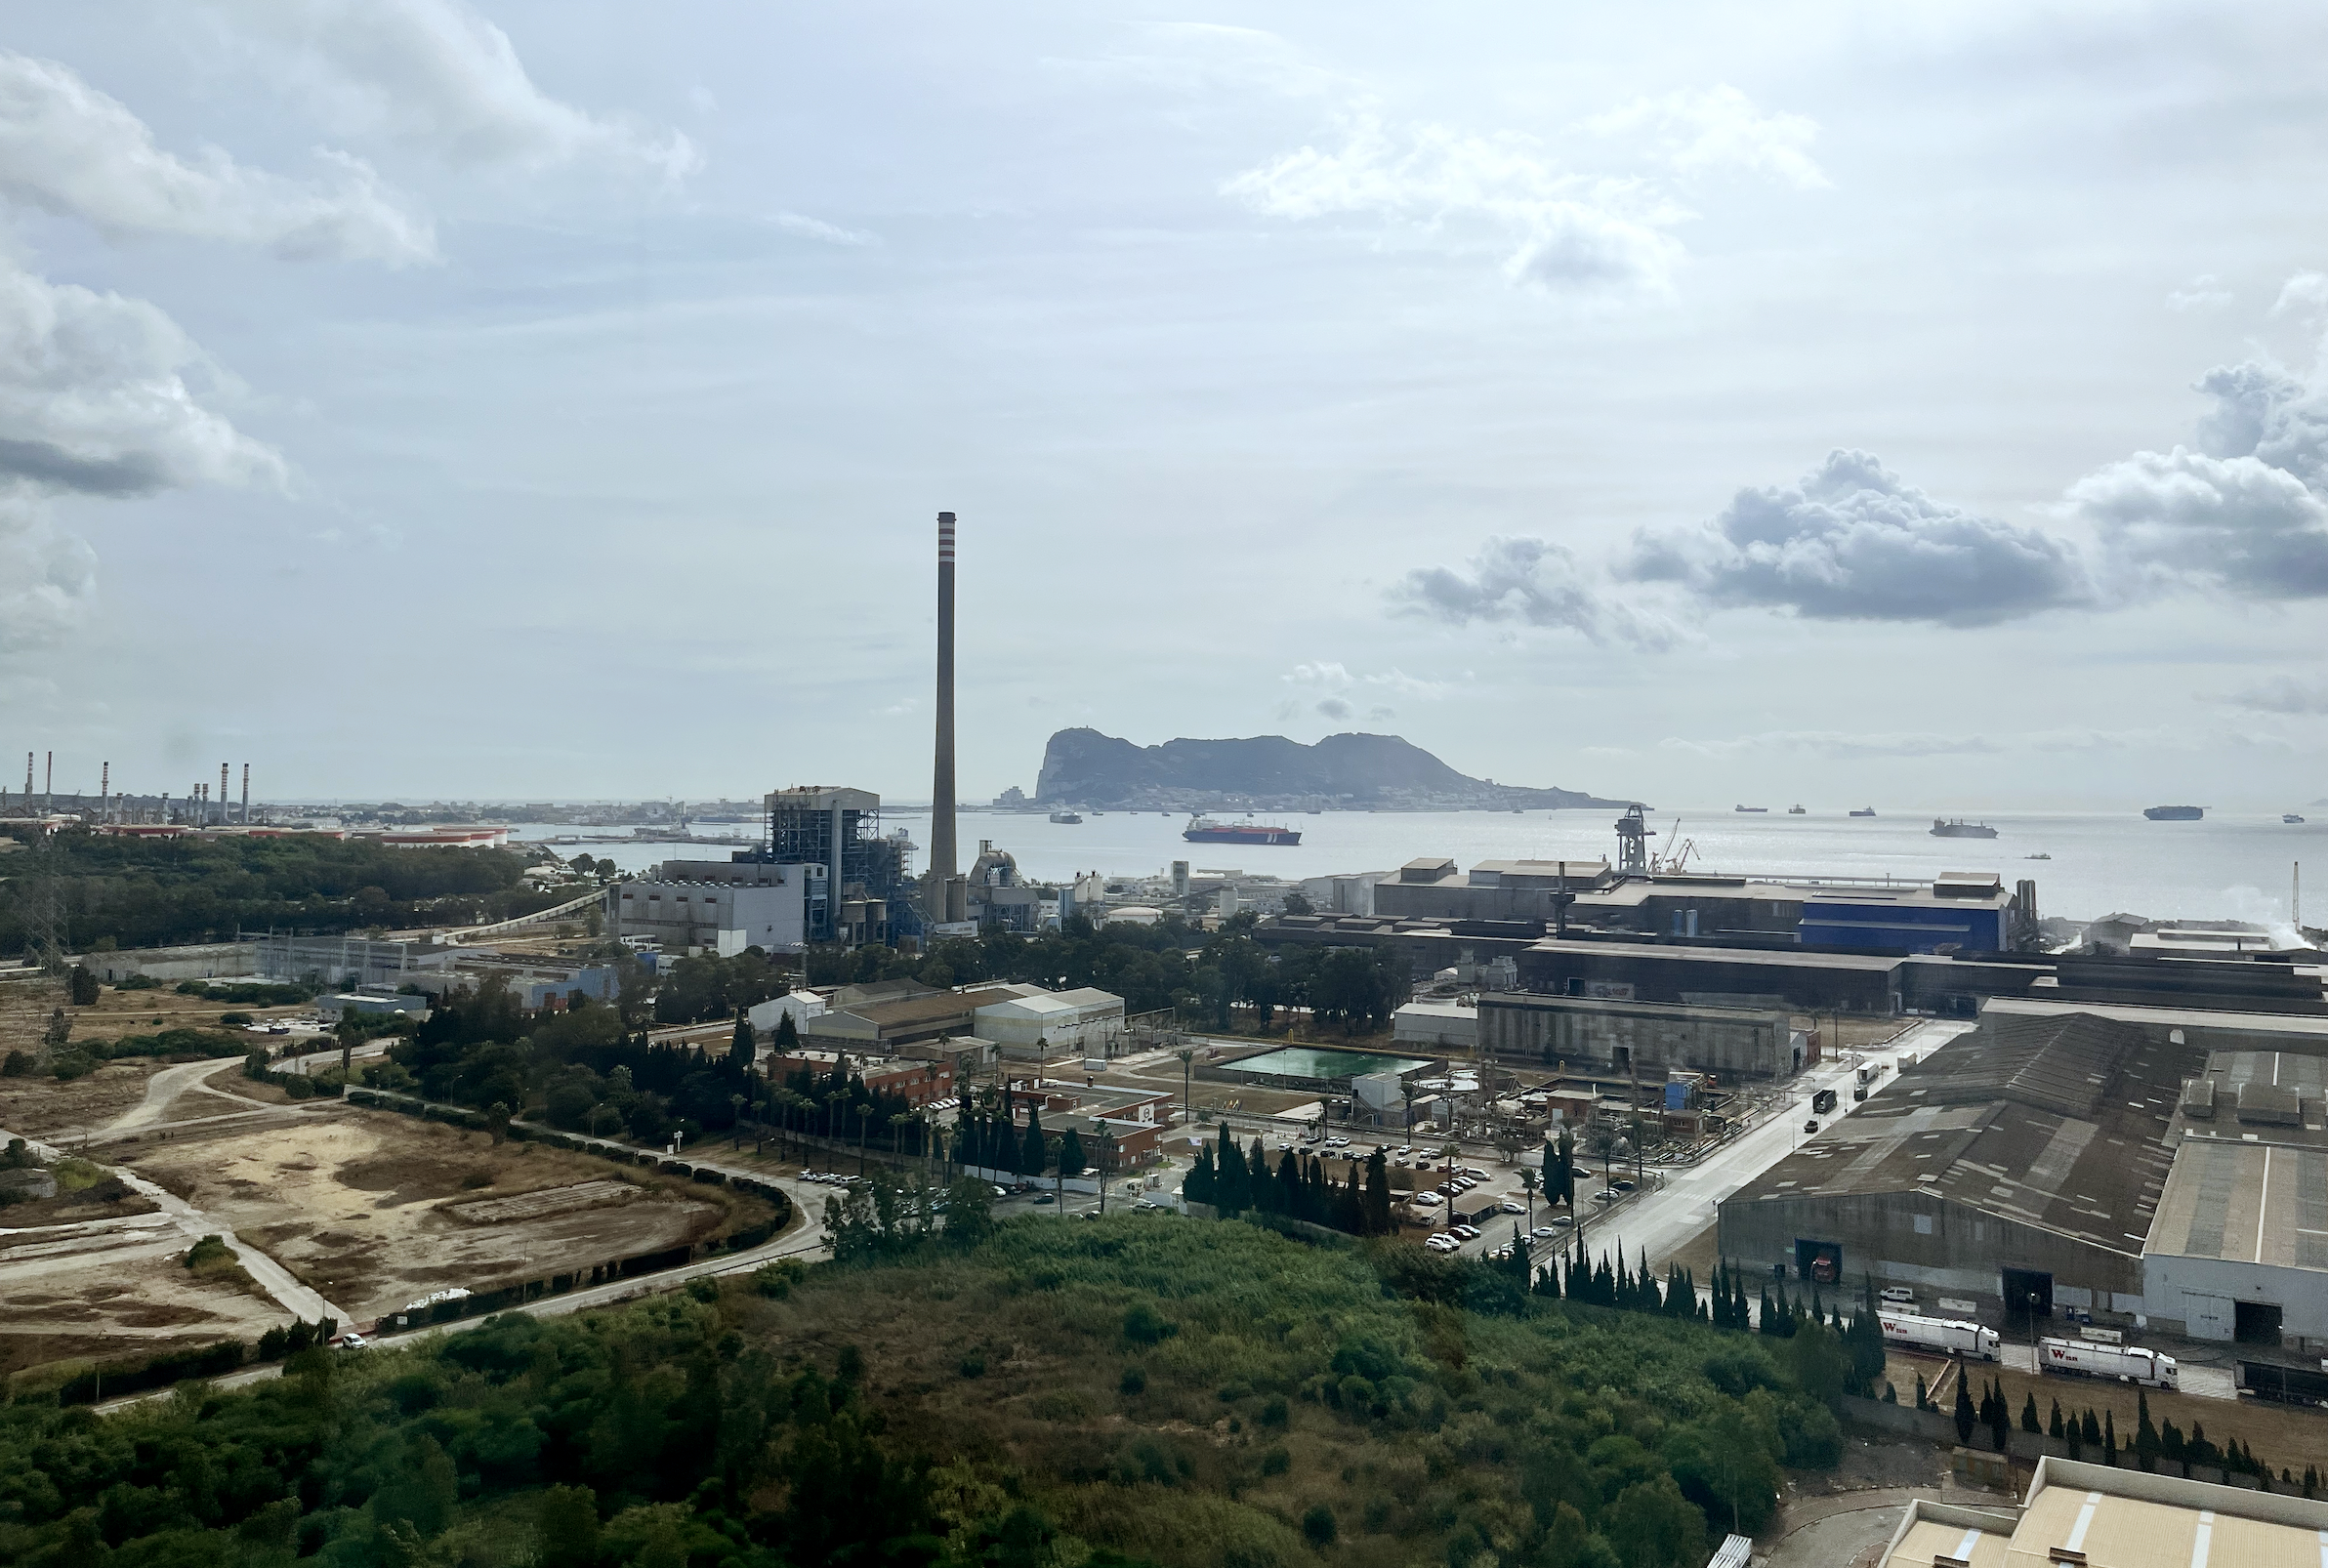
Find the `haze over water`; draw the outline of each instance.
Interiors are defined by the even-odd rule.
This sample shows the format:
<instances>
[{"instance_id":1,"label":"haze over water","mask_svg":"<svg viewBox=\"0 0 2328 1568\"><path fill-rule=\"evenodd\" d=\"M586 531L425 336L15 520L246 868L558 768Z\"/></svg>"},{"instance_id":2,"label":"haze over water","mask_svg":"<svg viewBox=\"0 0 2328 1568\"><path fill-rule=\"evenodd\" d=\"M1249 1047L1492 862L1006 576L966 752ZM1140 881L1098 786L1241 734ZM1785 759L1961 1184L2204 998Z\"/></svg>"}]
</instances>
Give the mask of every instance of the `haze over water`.
<instances>
[{"instance_id":1,"label":"haze over water","mask_svg":"<svg viewBox=\"0 0 2328 1568\"><path fill-rule=\"evenodd\" d=\"M1654 812L1659 853L1678 839L1695 841L1690 870L1789 877L1886 877L1920 882L1946 871L1985 871L2037 882L2039 913L2084 920L2118 911L2157 918L2233 918L2268 924L2289 921L2291 863L2310 861L2317 891L2307 904L2311 924L2328 914L2328 809L2300 826L2268 816L2211 813L2200 822L2156 823L2135 814L2004 813L1980 817L2000 831L1996 840L1947 840L1931 837L1932 812L1879 805L1877 819L1852 819L1834 809L1791 818L1781 805L1767 815L1739 815L1725 806ZM1294 878L1391 869L1420 855L1445 855L1464 868L1490 858L1589 859L1614 857L1613 811L1571 810L1559 812L1338 812L1256 817L1301 830L1300 846L1269 847L1187 844L1180 837L1186 817L1114 811L1086 815L1081 825L1053 824L1044 814L964 811L959 820L965 866L983 838L1010 851L1030 880L1056 882L1084 871L1145 876L1183 858L1198 869L1238 869ZM684 853L677 846L580 846L637 871ZM885 813L886 827L905 827L926 847L927 812ZM699 833L752 835L751 825L705 825ZM520 838L575 830L519 827Z\"/></svg>"}]
</instances>

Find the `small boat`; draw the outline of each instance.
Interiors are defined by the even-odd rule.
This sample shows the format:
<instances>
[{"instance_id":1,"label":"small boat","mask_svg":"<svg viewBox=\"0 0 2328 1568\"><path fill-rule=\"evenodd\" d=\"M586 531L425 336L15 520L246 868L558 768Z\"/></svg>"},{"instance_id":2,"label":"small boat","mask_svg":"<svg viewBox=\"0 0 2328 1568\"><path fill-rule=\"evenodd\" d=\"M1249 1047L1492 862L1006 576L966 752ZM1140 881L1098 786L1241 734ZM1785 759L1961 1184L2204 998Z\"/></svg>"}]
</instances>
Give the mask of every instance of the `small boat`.
<instances>
[{"instance_id":1,"label":"small boat","mask_svg":"<svg viewBox=\"0 0 2328 1568\"><path fill-rule=\"evenodd\" d=\"M1872 805L1868 807L1853 809L1849 812L1850 816L1855 818L1872 818L1877 815Z\"/></svg>"},{"instance_id":2,"label":"small boat","mask_svg":"<svg viewBox=\"0 0 2328 1568\"><path fill-rule=\"evenodd\" d=\"M2049 852L2040 852L2024 856L2023 859L2034 861L2050 861L2052 857Z\"/></svg>"},{"instance_id":3,"label":"small boat","mask_svg":"<svg viewBox=\"0 0 2328 1568\"><path fill-rule=\"evenodd\" d=\"M1792 815L1802 815L1807 814L1806 808L1799 804L1789 807L1787 814Z\"/></svg>"},{"instance_id":4,"label":"small boat","mask_svg":"<svg viewBox=\"0 0 2328 1568\"><path fill-rule=\"evenodd\" d=\"M1765 806L1752 806L1741 805L1734 805L1733 813L1750 814L1767 814L1768 808Z\"/></svg>"},{"instance_id":5,"label":"small boat","mask_svg":"<svg viewBox=\"0 0 2328 1568\"><path fill-rule=\"evenodd\" d=\"M1050 812L1049 821L1056 824L1078 825L1084 820L1079 814L1070 810Z\"/></svg>"},{"instance_id":6,"label":"small boat","mask_svg":"<svg viewBox=\"0 0 2328 1568\"><path fill-rule=\"evenodd\" d=\"M2283 814L2281 819L2284 824L2302 824L2306 823L2306 818L2298 813L2289 812Z\"/></svg>"}]
</instances>

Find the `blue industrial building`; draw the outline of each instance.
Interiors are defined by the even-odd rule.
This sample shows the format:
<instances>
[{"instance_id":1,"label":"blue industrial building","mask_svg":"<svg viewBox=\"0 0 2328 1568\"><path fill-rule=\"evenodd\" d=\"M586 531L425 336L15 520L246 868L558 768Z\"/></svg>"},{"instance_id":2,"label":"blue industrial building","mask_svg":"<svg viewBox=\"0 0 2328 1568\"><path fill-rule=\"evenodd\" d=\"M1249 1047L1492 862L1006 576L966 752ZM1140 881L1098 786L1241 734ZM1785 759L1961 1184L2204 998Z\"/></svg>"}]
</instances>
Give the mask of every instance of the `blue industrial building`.
<instances>
[{"instance_id":1,"label":"blue industrial building","mask_svg":"<svg viewBox=\"0 0 2328 1568\"><path fill-rule=\"evenodd\" d=\"M1946 946L1964 952L1999 952L2009 950L2013 898L1994 875L1952 875L1926 886L1881 888L1857 887L1805 892L1802 908L1799 941L1807 945L1933 953Z\"/></svg>"}]
</instances>

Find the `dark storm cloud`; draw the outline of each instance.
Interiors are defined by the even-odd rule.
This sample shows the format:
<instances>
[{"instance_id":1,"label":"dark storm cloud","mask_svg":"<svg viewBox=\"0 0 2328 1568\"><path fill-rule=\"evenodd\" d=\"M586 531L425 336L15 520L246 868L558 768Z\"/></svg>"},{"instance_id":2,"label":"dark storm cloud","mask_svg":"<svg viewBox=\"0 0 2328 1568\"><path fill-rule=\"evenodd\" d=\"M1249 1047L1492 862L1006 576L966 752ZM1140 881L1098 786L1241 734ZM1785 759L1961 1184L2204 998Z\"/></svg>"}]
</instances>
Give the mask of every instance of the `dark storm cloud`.
<instances>
[{"instance_id":1,"label":"dark storm cloud","mask_svg":"<svg viewBox=\"0 0 2328 1568\"><path fill-rule=\"evenodd\" d=\"M1742 489L1722 513L1699 528L1638 533L1618 575L1639 581L1676 583L1716 606L1780 609L1820 620L1924 621L1956 626L1982 626L2090 600L2087 575L2072 546L2039 529L2011 525L1939 502L1904 482L1865 452L1838 450L1795 486Z\"/></svg>"},{"instance_id":2,"label":"dark storm cloud","mask_svg":"<svg viewBox=\"0 0 2328 1568\"><path fill-rule=\"evenodd\" d=\"M1662 649L1681 640L1679 631L1664 619L1616 598L1564 547L1536 537L1491 538L1465 571L1442 566L1413 569L1392 592L1393 601L1411 612L1458 625L1483 621L1578 632L1593 640Z\"/></svg>"}]
</instances>

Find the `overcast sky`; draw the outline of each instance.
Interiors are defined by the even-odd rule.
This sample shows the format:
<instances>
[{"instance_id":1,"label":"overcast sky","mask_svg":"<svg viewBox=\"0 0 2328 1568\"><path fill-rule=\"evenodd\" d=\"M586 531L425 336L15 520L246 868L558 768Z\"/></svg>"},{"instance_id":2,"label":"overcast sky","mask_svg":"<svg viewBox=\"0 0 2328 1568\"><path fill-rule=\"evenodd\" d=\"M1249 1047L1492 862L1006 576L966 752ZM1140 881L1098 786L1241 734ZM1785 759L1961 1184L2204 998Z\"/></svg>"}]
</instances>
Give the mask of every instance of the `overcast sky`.
<instances>
[{"instance_id":1,"label":"overcast sky","mask_svg":"<svg viewBox=\"0 0 2328 1568\"><path fill-rule=\"evenodd\" d=\"M1399 732L1472 774L1677 802L2285 809L2328 794L2328 11L2316 5L1270 5L1196 13L1128 5L600 5L581 0L223 0L69 7L14 0L0 17L0 730L59 759L58 785L172 791L248 759L262 796L705 797L818 780L927 798L935 512L961 514L963 792L1032 785L1046 737L1071 723L1131 737Z\"/></svg>"}]
</instances>

